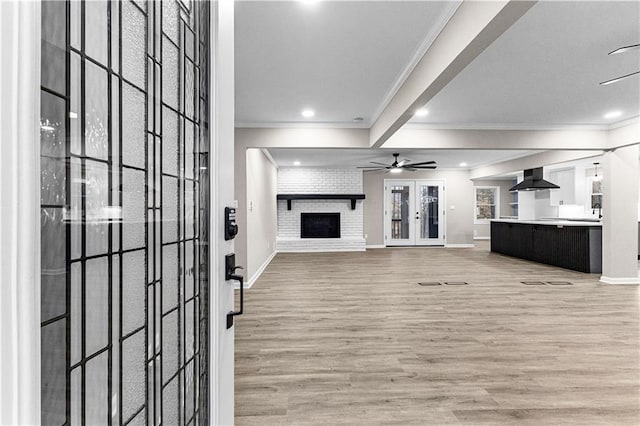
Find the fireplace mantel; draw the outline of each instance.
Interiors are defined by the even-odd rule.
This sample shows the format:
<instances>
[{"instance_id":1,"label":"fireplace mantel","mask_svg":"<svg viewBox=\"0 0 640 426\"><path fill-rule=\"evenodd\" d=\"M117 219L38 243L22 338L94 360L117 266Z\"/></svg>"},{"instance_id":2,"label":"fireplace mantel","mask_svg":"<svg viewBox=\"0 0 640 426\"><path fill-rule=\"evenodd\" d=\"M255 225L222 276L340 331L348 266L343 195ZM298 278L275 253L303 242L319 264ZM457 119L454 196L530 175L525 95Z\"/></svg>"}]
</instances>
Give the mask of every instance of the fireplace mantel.
<instances>
[{"instance_id":1,"label":"fireplace mantel","mask_svg":"<svg viewBox=\"0 0 640 426\"><path fill-rule=\"evenodd\" d=\"M291 200L351 200L351 209L355 211L356 205L356 200L360 200L365 199L365 194L333 194L311 193L305 194L277 194L277 200L287 200L287 210L291 210Z\"/></svg>"}]
</instances>

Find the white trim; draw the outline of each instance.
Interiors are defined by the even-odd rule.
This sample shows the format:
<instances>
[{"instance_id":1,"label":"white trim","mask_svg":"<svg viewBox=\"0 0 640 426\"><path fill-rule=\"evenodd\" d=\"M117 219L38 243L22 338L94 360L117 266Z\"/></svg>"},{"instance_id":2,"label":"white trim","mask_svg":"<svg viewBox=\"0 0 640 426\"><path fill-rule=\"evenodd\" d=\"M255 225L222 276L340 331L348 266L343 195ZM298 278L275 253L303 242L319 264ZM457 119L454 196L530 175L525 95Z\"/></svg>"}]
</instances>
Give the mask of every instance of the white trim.
<instances>
[{"instance_id":1,"label":"white trim","mask_svg":"<svg viewBox=\"0 0 640 426\"><path fill-rule=\"evenodd\" d=\"M40 169L41 2L12 1L0 3L0 47L3 63L0 73L0 155L2 162L0 169L0 282L0 376L0 424L41 424L41 310Z\"/></svg>"},{"instance_id":2,"label":"white trim","mask_svg":"<svg viewBox=\"0 0 640 426\"><path fill-rule=\"evenodd\" d=\"M265 261L258 269L250 278L245 284L244 288L251 288L273 259L278 252L277 250L274 250L271 254Z\"/></svg>"},{"instance_id":3,"label":"white trim","mask_svg":"<svg viewBox=\"0 0 640 426\"><path fill-rule=\"evenodd\" d=\"M558 130L608 130L612 127L606 124L562 124L556 125L544 124L508 123L504 124L498 123L428 123L410 122L404 125L404 129L421 130L512 130L535 131Z\"/></svg>"},{"instance_id":4,"label":"white trim","mask_svg":"<svg viewBox=\"0 0 640 426\"><path fill-rule=\"evenodd\" d=\"M375 244L373 245L366 245L366 249L374 249L385 248L386 246L382 244Z\"/></svg>"},{"instance_id":5,"label":"white trim","mask_svg":"<svg viewBox=\"0 0 640 426\"><path fill-rule=\"evenodd\" d=\"M261 148L261 151L263 154L271 163L276 169L276 171L279 167L278 165L270 153L267 148ZM246 150L245 148L245 152L246 154Z\"/></svg>"},{"instance_id":6,"label":"white trim","mask_svg":"<svg viewBox=\"0 0 640 426\"><path fill-rule=\"evenodd\" d=\"M636 115L636 116L620 121L616 123L612 123L612 124L608 126L609 130L613 130L622 127L633 124L636 124L640 122L640 115Z\"/></svg>"},{"instance_id":7,"label":"white trim","mask_svg":"<svg viewBox=\"0 0 640 426\"><path fill-rule=\"evenodd\" d=\"M444 248L475 248L475 244L445 244Z\"/></svg>"},{"instance_id":8,"label":"white trim","mask_svg":"<svg viewBox=\"0 0 640 426\"><path fill-rule=\"evenodd\" d=\"M477 240L490 240L490 237L475 237L472 239Z\"/></svg>"},{"instance_id":9,"label":"white trim","mask_svg":"<svg viewBox=\"0 0 640 426\"><path fill-rule=\"evenodd\" d=\"M607 284L620 285L636 285L640 284L640 277L612 277L600 276L600 282Z\"/></svg>"},{"instance_id":10,"label":"white trim","mask_svg":"<svg viewBox=\"0 0 640 426\"><path fill-rule=\"evenodd\" d=\"M322 129L353 128L368 129L369 127L367 123L357 122L358 123L350 122L289 122L284 121L280 122L235 122L235 128L305 128L316 129L314 128Z\"/></svg>"}]
</instances>

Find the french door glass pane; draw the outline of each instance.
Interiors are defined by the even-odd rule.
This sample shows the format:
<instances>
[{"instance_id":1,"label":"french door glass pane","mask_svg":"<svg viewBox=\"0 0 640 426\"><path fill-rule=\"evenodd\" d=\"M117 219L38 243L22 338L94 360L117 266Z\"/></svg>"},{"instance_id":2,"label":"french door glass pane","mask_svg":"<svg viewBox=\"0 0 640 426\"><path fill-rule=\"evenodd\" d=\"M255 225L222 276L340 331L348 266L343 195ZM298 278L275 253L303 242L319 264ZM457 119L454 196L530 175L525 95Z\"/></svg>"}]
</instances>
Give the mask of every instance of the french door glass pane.
<instances>
[{"instance_id":1,"label":"french door glass pane","mask_svg":"<svg viewBox=\"0 0 640 426\"><path fill-rule=\"evenodd\" d=\"M420 198L420 239L439 238L439 218L438 214L439 198L439 187L435 186L421 185L419 190Z\"/></svg>"},{"instance_id":2,"label":"french door glass pane","mask_svg":"<svg viewBox=\"0 0 640 426\"><path fill-rule=\"evenodd\" d=\"M410 186L392 186L390 194L391 200L390 218L391 222L391 239L409 239L409 208Z\"/></svg>"}]
</instances>

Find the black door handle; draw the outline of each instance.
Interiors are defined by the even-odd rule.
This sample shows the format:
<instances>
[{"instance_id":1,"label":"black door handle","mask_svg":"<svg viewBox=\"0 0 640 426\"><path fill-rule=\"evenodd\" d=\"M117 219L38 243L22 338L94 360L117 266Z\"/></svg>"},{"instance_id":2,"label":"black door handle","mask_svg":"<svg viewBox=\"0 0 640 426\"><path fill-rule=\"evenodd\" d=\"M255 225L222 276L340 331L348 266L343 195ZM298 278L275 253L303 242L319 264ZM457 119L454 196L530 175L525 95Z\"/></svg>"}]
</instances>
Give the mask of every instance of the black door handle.
<instances>
[{"instance_id":1,"label":"black door handle","mask_svg":"<svg viewBox=\"0 0 640 426\"><path fill-rule=\"evenodd\" d=\"M228 277L229 280L238 281L240 285L240 306L239 310L235 311L230 311L227 315L227 319L226 328L228 329L232 327L234 322L234 316L243 315L243 289L244 285L243 283L244 277L240 275L230 274ZM240 266L236 268L241 268Z\"/></svg>"}]
</instances>

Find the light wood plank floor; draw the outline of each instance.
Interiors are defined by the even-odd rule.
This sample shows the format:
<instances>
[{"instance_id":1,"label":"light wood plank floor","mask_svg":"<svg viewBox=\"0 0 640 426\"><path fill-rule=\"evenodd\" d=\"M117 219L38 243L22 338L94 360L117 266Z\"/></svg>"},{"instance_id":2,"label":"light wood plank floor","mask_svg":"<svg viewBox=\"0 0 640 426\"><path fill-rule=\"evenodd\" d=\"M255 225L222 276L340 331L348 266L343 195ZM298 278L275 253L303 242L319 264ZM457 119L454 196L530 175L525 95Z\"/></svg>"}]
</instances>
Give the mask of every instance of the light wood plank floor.
<instances>
[{"instance_id":1,"label":"light wood plank floor","mask_svg":"<svg viewBox=\"0 0 640 426\"><path fill-rule=\"evenodd\" d=\"M477 249L409 248L379 249L358 253L278 254L254 286L246 292L245 315L236 319L236 425L430 424L640 424L639 287L600 285L598 276L569 271L490 253L486 244ZM418 281L467 281L470 285L421 287ZM525 286L519 281L570 281L573 285Z\"/></svg>"}]
</instances>

